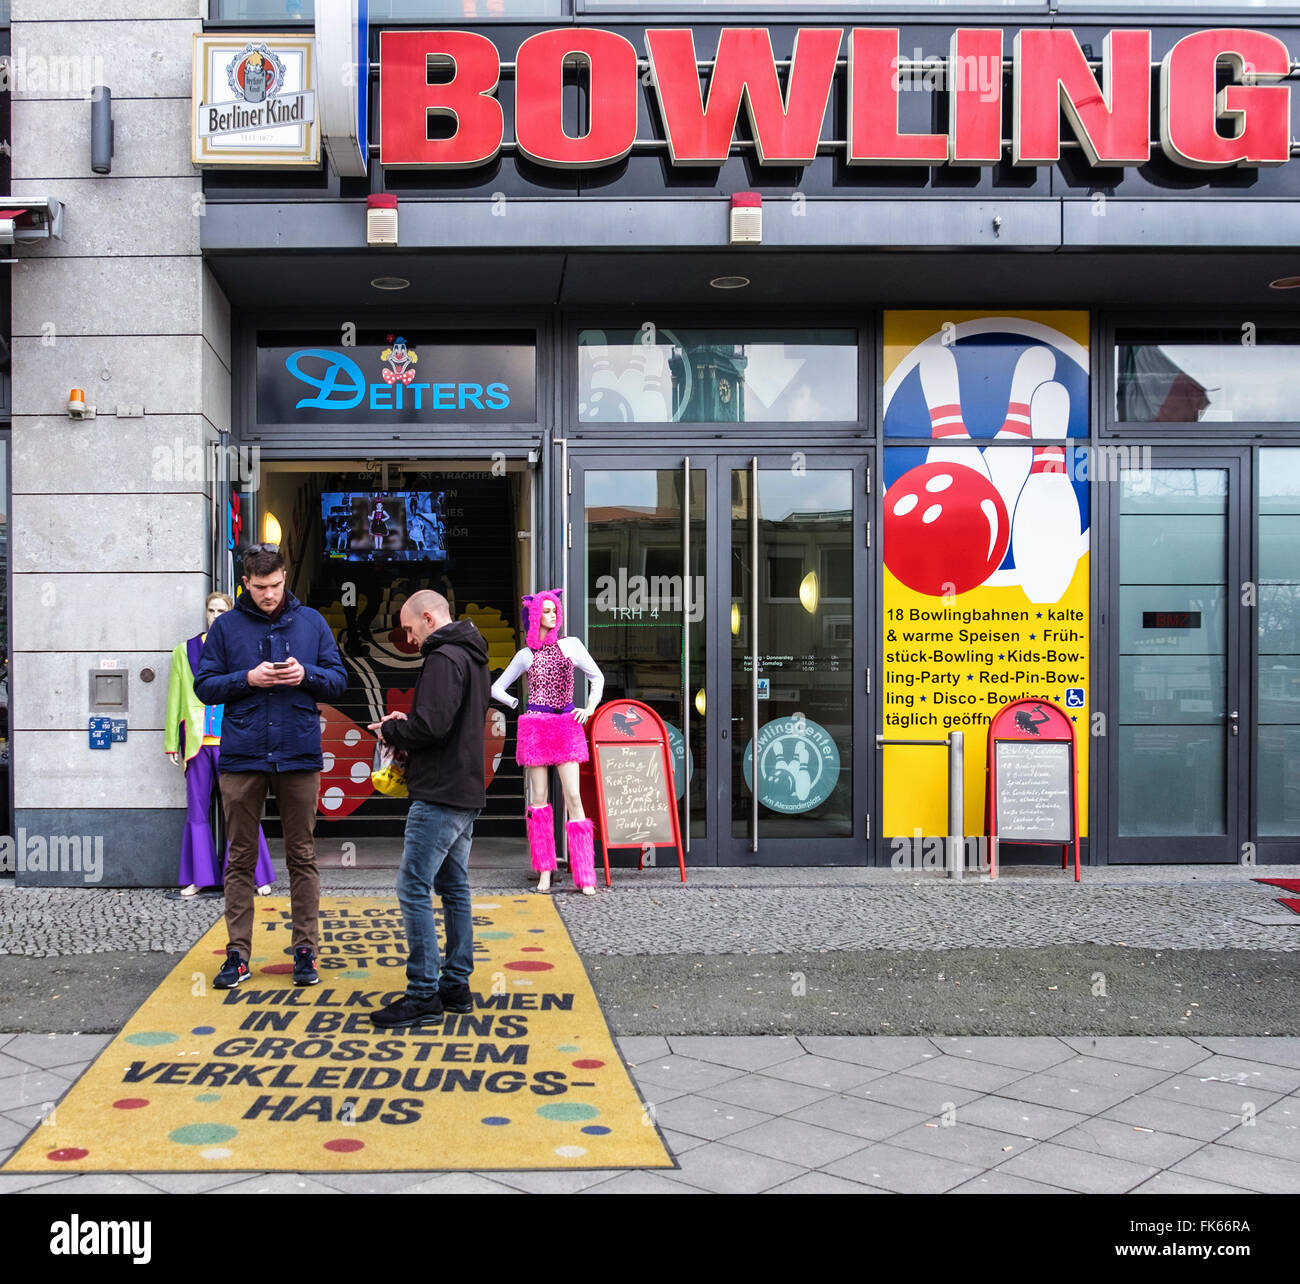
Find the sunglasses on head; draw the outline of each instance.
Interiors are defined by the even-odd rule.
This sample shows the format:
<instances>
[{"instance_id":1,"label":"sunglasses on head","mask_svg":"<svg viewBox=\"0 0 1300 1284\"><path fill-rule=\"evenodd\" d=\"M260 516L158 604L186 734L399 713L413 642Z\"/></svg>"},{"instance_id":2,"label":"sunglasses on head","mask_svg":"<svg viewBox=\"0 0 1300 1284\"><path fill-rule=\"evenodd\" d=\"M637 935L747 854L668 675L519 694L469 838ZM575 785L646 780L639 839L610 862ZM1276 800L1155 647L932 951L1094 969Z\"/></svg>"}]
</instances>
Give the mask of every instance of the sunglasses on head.
<instances>
[{"instance_id":1,"label":"sunglasses on head","mask_svg":"<svg viewBox=\"0 0 1300 1284\"><path fill-rule=\"evenodd\" d=\"M268 553L279 553L281 547L277 544L263 543L249 545L247 549L247 554Z\"/></svg>"}]
</instances>

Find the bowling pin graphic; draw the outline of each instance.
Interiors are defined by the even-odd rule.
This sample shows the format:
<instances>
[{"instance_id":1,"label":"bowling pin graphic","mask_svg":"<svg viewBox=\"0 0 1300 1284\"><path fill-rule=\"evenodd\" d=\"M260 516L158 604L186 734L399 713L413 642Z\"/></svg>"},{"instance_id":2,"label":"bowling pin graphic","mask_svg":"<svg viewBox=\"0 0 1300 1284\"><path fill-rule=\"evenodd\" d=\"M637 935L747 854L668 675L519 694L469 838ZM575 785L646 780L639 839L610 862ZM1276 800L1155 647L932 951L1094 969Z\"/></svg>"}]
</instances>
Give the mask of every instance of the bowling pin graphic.
<instances>
[{"instance_id":1,"label":"bowling pin graphic","mask_svg":"<svg viewBox=\"0 0 1300 1284\"><path fill-rule=\"evenodd\" d=\"M1039 344L1025 350L1018 360L1013 373L1009 402L1004 423L994 438L996 442L1023 442L1022 446L988 449L984 450L984 463L992 481L1003 499L1009 518L1013 518L1018 498L1030 471L1033 454L1031 443L1030 400L1036 388L1053 378L1057 360L1050 349Z\"/></svg>"},{"instance_id":2,"label":"bowling pin graphic","mask_svg":"<svg viewBox=\"0 0 1300 1284\"><path fill-rule=\"evenodd\" d=\"M918 366L923 396L930 416L933 444L927 454L925 463L941 462L973 468L988 478L989 474L981 451L970 448L971 438L965 425L960 404L958 369L955 357L949 347L933 343L924 348Z\"/></svg>"},{"instance_id":3,"label":"bowling pin graphic","mask_svg":"<svg viewBox=\"0 0 1300 1284\"><path fill-rule=\"evenodd\" d=\"M1012 524L1011 545L1016 569L1023 592L1034 604L1052 604L1059 601L1072 580L1080 552L1080 514L1073 486L1065 470L1065 451L1063 445L1036 444L1032 449L1032 462L1019 496ZM1033 438L1065 438L1069 421L1069 395L1064 385L1054 381L1039 385L1029 404Z\"/></svg>"}]
</instances>

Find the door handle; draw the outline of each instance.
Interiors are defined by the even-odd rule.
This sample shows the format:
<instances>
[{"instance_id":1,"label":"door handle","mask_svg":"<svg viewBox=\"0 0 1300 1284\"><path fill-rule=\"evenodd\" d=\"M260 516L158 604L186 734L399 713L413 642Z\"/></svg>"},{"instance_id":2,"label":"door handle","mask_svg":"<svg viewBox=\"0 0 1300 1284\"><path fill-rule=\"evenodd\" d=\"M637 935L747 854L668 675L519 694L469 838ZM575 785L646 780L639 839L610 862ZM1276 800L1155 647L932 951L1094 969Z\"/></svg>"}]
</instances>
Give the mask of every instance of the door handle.
<instances>
[{"instance_id":1,"label":"door handle","mask_svg":"<svg viewBox=\"0 0 1300 1284\"><path fill-rule=\"evenodd\" d=\"M1235 710L1228 714L1231 736L1239 736L1239 712Z\"/></svg>"}]
</instances>

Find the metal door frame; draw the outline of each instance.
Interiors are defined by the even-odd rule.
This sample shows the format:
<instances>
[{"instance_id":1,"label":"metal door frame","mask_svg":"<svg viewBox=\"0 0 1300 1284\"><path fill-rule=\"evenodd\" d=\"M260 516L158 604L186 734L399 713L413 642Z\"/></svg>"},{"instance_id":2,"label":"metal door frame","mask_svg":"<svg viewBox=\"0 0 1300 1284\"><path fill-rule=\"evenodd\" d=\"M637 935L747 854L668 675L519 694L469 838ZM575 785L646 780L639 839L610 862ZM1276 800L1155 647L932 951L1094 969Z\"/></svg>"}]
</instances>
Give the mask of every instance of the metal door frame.
<instances>
[{"instance_id":1,"label":"metal door frame","mask_svg":"<svg viewBox=\"0 0 1300 1284\"><path fill-rule=\"evenodd\" d=\"M1107 864L1223 864L1240 862L1244 844L1252 838L1251 771L1253 757L1255 702L1252 690L1252 670L1255 647L1255 609L1242 601L1244 584L1254 581L1253 494L1251 448L1243 446L1201 451L1185 446L1155 444L1148 446L1152 469L1179 468L1219 469L1228 471L1225 565L1225 589L1228 605L1225 642L1225 771L1226 835L1119 836L1119 717L1120 666L1119 647L1120 485L1118 476L1107 484L1098 486L1102 533L1098 554L1101 613L1094 639L1105 674L1104 707L1108 734L1094 764L1105 771L1104 789L1091 785L1104 813L1100 818ZM1239 714L1239 735L1230 735L1232 710Z\"/></svg>"}]
</instances>

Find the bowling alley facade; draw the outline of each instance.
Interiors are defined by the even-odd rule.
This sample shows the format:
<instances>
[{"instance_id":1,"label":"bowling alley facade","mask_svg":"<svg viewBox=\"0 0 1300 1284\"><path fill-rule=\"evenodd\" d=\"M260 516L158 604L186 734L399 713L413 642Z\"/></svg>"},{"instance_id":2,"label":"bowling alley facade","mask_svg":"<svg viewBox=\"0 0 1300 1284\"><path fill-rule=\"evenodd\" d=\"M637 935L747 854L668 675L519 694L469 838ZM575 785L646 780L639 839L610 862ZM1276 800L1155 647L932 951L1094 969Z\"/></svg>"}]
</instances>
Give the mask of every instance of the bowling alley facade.
<instances>
[{"instance_id":1,"label":"bowling alley facade","mask_svg":"<svg viewBox=\"0 0 1300 1284\"><path fill-rule=\"evenodd\" d=\"M1300 351L1300 189L1295 98L1300 8L1011 4L940 18L935 8L638 5L629 0L521 0L475 20L439 4L319 5L314 25L235 0L213 0L196 35L191 122L203 193L197 252L229 312L231 416L219 448L258 467L214 481L204 563L216 588L236 583L235 544L266 536L268 513L318 591L332 595L322 495L436 495L445 537L437 559L365 587L388 602L419 573L453 589L457 607L498 611L473 568L502 567L501 624L519 630L506 598L554 586L605 679L605 700L640 700L664 719L674 751L678 810L690 865L937 865L948 833L953 733L961 733L967 868L983 868L989 720L1008 702L1024 700L1023 737L1035 738L1054 704L1070 725L1084 864L1300 862L1300 401L1291 388ZM218 123L251 50L277 93L314 97L313 119L241 134ZM317 834L365 841L386 823L372 800L323 811ZM1006 844L1001 862L1058 864L1061 847ZM372 668L386 656L383 615L372 626ZM508 529L480 519L488 505L509 512Z\"/></svg>"}]
</instances>

